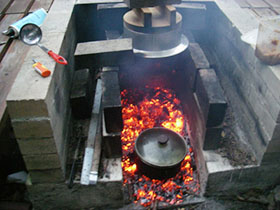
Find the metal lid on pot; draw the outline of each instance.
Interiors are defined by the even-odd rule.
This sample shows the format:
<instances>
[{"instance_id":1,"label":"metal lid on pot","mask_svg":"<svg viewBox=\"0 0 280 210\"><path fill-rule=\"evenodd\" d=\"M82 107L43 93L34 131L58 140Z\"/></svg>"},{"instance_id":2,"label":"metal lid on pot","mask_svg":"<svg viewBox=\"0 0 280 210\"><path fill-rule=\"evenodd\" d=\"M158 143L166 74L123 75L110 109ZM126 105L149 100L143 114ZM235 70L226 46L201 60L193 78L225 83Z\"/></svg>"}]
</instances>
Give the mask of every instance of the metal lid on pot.
<instances>
[{"instance_id":1,"label":"metal lid on pot","mask_svg":"<svg viewBox=\"0 0 280 210\"><path fill-rule=\"evenodd\" d=\"M144 131L140 134L136 140L135 145L135 149L136 153L143 163L157 167L172 167L178 164L183 160L187 153L187 146L185 141L183 137L175 132L169 129L158 127L148 129Z\"/></svg>"}]
</instances>

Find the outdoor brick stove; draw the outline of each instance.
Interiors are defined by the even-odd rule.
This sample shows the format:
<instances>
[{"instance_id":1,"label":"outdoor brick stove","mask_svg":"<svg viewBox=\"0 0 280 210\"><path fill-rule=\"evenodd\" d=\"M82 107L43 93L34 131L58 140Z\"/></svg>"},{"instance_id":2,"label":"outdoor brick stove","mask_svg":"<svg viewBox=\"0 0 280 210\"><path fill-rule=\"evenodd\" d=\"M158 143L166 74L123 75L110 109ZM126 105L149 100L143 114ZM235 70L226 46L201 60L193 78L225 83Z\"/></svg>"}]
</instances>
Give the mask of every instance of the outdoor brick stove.
<instances>
[{"instance_id":1,"label":"outdoor brick stove","mask_svg":"<svg viewBox=\"0 0 280 210\"><path fill-rule=\"evenodd\" d=\"M183 1L175 7L182 16L182 29L189 41L187 49L177 54L163 58L144 58L136 55L131 38L123 37L123 16L129 9L126 4L105 2L95 3L69 1L66 5L55 2L42 29L44 34L42 42L50 43L51 47L68 59L69 65L63 67L45 59L49 67L55 69L51 77L45 79L39 78L29 69L33 58L45 55L35 48L28 54L7 100L9 112L17 140L32 182L28 190L35 207L49 206L53 208L72 208L87 208L91 207L140 209L148 206L156 208L167 208L187 205L204 201L204 196L237 194L253 188L264 188L280 183L280 173L278 169L280 156L279 129L280 98L279 91L279 66L271 67L260 62L254 55L254 49L239 38L247 31L235 14L243 15L244 20L251 23L249 27L257 27L257 23L232 2L226 4L222 1L218 3L209 2L202 4ZM181 132L188 144L189 151L187 161L192 168L187 170L188 186L184 186L184 193L178 191L172 192L175 197L162 199L155 194L160 192L153 190L149 197L143 197L139 185L127 184L127 175L124 162L124 147L130 147L122 142L123 134L122 130L127 125L124 116L126 90L139 90L152 89L148 94L155 93L162 96L162 91L170 93L183 114L184 122ZM78 142L82 142L72 188L67 188L73 156L73 147L77 147ZM160 184L173 183L182 188L179 181L175 178ZM52 20L59 14L61 24L54 26ZM140 97L133 96L139 104L144 96L135 91Z\"/></svg>"}]
</instances>

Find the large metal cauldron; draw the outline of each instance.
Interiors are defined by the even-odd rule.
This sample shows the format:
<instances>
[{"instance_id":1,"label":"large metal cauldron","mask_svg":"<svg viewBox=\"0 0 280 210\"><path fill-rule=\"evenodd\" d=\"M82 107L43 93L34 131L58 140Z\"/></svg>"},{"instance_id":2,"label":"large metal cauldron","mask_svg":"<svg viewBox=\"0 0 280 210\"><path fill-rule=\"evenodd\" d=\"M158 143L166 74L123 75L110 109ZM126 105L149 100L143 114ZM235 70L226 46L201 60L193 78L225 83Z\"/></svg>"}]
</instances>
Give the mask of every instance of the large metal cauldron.
<instances>
[{"instance_id":1,"label":"large metal cauldron","mask_svg":"<svg viewBox=\"0 0 280 210\"><path fill-rule=\"evenodd\" d=\"M187 145L183 137L172 130L160 127L155 127L144 131L140 134L136 140L135 145L135 150L137 157L136 163L138 168L141 173L151 178L156 179L164 179L168 178L173 177L180 171L181 163L184 159L187 153Z\"/></svg>"}]
</instances>

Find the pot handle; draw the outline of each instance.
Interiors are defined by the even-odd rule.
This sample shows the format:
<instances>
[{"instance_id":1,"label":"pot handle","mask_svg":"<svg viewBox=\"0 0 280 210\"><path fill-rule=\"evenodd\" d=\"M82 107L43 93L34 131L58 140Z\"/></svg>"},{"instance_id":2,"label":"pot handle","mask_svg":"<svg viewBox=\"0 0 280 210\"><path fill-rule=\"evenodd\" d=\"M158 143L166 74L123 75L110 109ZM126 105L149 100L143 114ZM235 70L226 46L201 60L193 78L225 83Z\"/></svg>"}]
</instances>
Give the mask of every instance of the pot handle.
<instances>
[{"instance_id":1,"label":"pot handle","mask_svg":"<svg viewBox=\"0 0 280 210\"><path fill-rule=\"evenodd\" d=\"M161 145L166 145L169 140L169 137L164 135L161 135L158 139L158 143Z\"/></svg>"}]
</instances>

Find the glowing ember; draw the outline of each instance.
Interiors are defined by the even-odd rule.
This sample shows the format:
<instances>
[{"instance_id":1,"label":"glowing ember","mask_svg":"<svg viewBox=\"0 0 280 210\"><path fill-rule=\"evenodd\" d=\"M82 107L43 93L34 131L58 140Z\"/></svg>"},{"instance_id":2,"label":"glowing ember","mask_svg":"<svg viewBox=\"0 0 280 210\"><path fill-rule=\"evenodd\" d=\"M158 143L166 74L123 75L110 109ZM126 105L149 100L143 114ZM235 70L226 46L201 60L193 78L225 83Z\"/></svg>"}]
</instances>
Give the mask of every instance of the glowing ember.
<instances>
[{"instance_id":1,"label":"glowing ember","mask_svg":"<svg viewBox=\"0 0 280 210\"><path fill-rule=\"evenodd\" d=\"M189 147L189 153L182 162L180 171L175 177L164 180L159 180L151 179L143 175L138 174L137 170L137 166L134 161L134 143L139 134L146 129L156 127L163 127L168 128L186 137L185 128L186 123L180 104L180 100L176 98L175 94L170 90L158 87L152 88L146 86L144 90L131 91L125 90L121 92L122 100L122 114L124 125L121 137L123 154L122 160L122 164L124 180L124 184L130 184L133 186L135 201L144 206L148 206L157 201L165 202L172 205L181 203L185 197L191 194L197 194L199 189L199 184L193 173L192 162L193 162L192 149Z\"/></svg>"}]
</instances>

